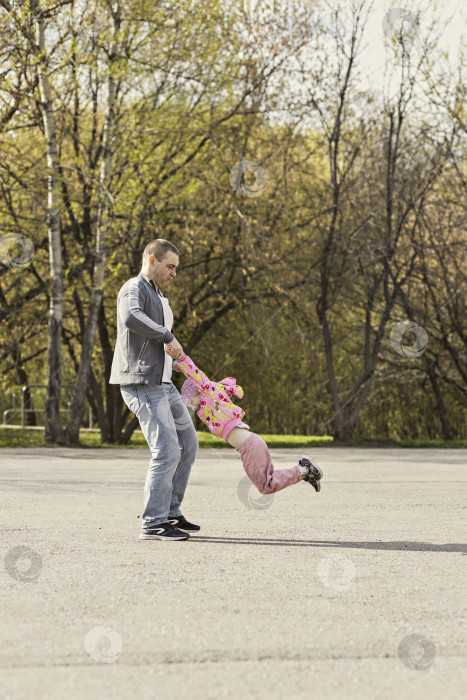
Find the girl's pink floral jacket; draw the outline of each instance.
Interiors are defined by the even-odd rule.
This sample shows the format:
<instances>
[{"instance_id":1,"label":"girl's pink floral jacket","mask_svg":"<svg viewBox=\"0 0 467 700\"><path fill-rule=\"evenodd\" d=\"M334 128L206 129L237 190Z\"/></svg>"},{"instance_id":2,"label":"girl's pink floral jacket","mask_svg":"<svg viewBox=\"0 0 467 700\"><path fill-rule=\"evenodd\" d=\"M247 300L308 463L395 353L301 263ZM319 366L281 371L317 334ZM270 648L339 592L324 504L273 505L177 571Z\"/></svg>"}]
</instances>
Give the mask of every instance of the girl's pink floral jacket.
<instances>
[{"instance_id":1,"label":"girl's pink floral jacket","mask_svg":"<svg viewBox=\"0 0 467 700\"><path fill-rule=\"evenodd\" d=\"M178 368L199 391L201 396L201 405L196 413L212 433L225 439L234 427L241 423L245 412L234 404L230 399L234 395L241 399L244 393L242 387L237 385L235 377L228 377L219 382L212 381L196 366L189 356L185 355L174 364L174 370Z\"/></svg>"}]
</instances>

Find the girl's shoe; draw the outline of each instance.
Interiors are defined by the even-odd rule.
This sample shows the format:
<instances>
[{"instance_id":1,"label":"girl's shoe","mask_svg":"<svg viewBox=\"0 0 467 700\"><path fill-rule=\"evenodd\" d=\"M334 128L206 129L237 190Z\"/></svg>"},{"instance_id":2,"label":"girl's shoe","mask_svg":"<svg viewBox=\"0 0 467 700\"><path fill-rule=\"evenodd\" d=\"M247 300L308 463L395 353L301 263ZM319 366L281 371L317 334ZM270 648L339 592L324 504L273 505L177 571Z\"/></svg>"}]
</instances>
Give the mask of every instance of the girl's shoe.
<instances>
[{"instance_id":1,"label":"girl's shoe","mask_svg":"<svg viewBox=\"0 0 467 700\"><path fill-rule=\"evenodd\" d=\"M305 455L299 460L299 465L308 469L308 473L303 476L303 480L312 485L316 492L318 492L321 490L321 486L320 481L323 476L323 472L312 458Z\"/></svg>"}]
</instances>

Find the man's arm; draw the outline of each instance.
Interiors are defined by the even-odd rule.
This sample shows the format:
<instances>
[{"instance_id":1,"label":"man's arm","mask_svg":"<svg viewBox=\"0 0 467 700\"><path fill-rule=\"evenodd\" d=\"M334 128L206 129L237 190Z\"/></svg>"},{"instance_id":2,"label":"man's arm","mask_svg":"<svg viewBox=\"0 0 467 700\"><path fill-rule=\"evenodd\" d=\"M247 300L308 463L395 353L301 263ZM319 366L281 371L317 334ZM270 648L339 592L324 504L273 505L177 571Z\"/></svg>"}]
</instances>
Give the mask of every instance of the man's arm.
<instances>
[{"instance_id":1,"label":"man's arm","mask_svg":"<svg viewBox=\"0 0 467 700\"><path fill-rule=\"evenodd\" d=\"M148 338L158 340L167 343L171 343L174 339L174 335L165 327L156 323L143 311L144 299L144 292L135 280L130 283L127 290L119 299L119 314L122 321L131 331Z\"/></svg>"}]
</instances>

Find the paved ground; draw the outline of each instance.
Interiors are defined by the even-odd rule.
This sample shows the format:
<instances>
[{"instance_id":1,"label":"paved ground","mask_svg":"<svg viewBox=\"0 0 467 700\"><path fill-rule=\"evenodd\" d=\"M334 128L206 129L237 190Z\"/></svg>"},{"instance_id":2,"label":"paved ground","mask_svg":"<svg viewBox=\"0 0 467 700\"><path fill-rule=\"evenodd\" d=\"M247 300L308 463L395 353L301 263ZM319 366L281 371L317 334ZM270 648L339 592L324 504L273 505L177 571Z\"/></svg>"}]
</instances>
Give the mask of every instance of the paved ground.
<instances>
[{"instance_id":1,"label":"paved ground","mask_svg":"<svg viewBox=\"0 0 467 700\"><path fill-rule=\"evenodd\" d=\"M320 448L313 451L326 474L320 495L303 482L267 498L245 487L243 467L235 450L202 449L193 470L184 503L184 515L203 526L200 534L178 543L138 541L143 486L148 456L147 450L39 449L0 450L2 558L2 619L0 700L108 700L204 700L237 699L286 700L297 698L394 700L441 699L464 700L467 696L467 639L466 536L467 450L425 450ZM296 451L273 450L276 467L295 464Z\"/></svg>"}]
</instances>

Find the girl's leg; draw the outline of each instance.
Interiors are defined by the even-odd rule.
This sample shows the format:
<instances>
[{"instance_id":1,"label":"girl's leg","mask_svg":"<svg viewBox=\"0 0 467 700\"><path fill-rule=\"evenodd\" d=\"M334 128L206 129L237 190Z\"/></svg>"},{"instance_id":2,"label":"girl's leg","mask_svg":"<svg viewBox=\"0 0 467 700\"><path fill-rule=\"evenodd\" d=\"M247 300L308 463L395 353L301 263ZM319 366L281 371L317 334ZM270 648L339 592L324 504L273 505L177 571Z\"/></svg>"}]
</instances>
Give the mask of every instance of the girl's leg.
<instances>
[{"instance_id":1,"label":"girl's leg","mask_svg":"<svg viewBox=\"0 0 467 700\"><path fill-rule=\"evenodd\" d=\"M274 493L301 480L301 475L299 466L287 469L275 470L272 462L270 453L266 443L261 437L254 433L247 433L247 437L242 436L242 444L236 448L240 454L245 471L253 483L260 492L264 494Z\"/></svg>"}]
</instances>

